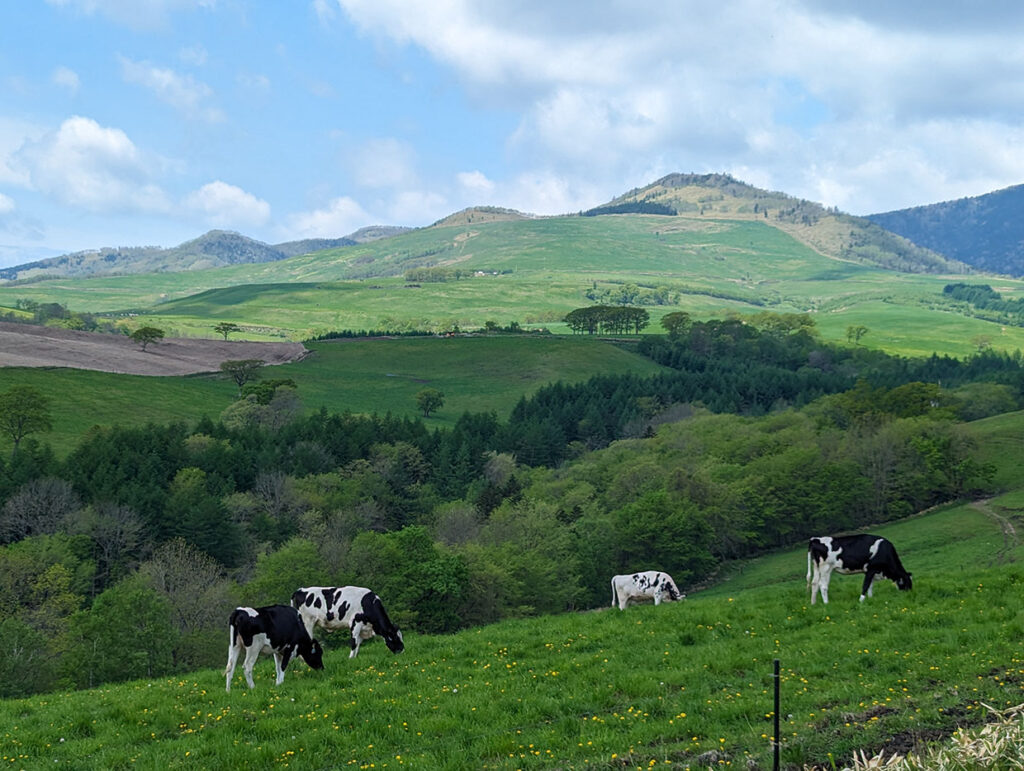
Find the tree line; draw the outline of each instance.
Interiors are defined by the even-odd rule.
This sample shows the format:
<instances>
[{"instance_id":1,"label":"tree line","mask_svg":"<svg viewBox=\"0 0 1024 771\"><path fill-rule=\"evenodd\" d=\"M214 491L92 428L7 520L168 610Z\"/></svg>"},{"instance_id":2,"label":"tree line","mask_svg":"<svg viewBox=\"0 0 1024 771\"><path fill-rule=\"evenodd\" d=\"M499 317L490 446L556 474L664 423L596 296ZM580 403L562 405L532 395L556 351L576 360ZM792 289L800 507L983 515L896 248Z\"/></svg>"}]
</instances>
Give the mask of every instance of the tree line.
<instances>
[{"instance_id":1,"label":"tree line","mask_svg":"<svg viewBox=\"0 0 1024 771\"><path fill-rule=\"evenodd\" d=\"M600 376L578 385L555 383L522 400L504 422L493 413L464 414L450 430L431 429L420 419L300 410L293 385L283 382L196 424L96 428L63 460L30 435L12 457L0 460L0 693L3 697L222 664L225 615L234 604L284 602L299 585L349 583L375 588L400 626L434 634L506 618L604 605L609 574L653 567L670 571L682 586L704 581L723 561L792 543L809 535L900 517L930 505L985 490L991 471L976 461L958 421L1020 407L1022 358L988 353L963 361L939 357L913 361L822 344L804 318L766 315L746 324L731 320L693 323L676 317L669 336L643 341L637 348L672 371L655 377ZM120 651L114 664L103 654L113 647Z\"/></svg>"}]
</instances>

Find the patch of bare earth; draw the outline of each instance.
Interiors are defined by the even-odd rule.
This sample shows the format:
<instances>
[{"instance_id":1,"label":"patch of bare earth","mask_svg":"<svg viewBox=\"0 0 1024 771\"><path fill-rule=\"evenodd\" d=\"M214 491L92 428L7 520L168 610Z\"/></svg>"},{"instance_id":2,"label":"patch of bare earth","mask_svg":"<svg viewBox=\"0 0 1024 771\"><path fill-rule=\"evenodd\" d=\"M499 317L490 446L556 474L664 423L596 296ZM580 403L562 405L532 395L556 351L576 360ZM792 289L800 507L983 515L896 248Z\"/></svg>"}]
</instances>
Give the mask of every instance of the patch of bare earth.
<instances>
[{"instance_id":1,"label":"patch of bare earth","mask_svg":"<svg viewBox=\"0 0 1024 771\"><path fill-rule=\"evenodd\" d=\"M310 353L300 342L264 342L178 338L167 338L148 345L145 351L126 336L85 332L30 325L0 322L0 367L61 367L95 370L116 373L161 376L184 375L219 371L221 363L227 360L260 359L271 365L289 363L303 358Z\"/></svg>"}]
</instances>

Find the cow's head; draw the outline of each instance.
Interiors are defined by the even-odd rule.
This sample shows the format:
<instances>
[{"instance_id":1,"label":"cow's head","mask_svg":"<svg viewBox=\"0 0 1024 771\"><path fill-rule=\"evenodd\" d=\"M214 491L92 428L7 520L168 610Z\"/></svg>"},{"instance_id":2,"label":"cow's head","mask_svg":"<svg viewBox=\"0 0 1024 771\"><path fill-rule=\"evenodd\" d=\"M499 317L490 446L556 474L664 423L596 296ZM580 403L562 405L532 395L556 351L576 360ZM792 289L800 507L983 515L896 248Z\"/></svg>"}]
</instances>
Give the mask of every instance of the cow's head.
<instances>
[{"instance_id":1,"label":"cow's head","mask_svg":"<svg viewBox=\"0 0 1024 771\"><path fill-rule=\"evenodd\" d=\"M906 573L896 579L896 584L899 590L905 591L912 589L912 574Z\"/></svg>"},{"instance_id":2,"label":"cow's head","mask_svg":"<svg viewBox=\"0 0 1024 771\"><path fill-rule=\"evenodd\" d=\"M299 653L301 657L311 669L320 670L324 669L323 658L323 650L321 644L316 639L312 639L308 645L300 645Z\"/></svg>"},{"instance_id":3,"label":"cow's head","mask_svg":"<svg viewBox=\"0 0 1024 771\"><path fill-rule=\"evenodd\" d=\"M396 626L381 635L385 641L388 648L394 653L401 653L404 649L404 642L402 633Z\"/></svg>"}]
</instances>

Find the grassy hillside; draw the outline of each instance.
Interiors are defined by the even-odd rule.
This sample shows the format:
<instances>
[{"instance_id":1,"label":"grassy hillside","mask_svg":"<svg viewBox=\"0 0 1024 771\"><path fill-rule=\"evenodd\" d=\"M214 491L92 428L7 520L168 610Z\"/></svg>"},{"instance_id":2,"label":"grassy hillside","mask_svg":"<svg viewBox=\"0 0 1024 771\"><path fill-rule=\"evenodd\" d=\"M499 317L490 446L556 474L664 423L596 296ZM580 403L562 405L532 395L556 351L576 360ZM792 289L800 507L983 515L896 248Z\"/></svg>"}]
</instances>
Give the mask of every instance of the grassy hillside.
<instances>
[{"instance_id":1,"label":"grassy hillside","mask_svg":"<svg viewBox=\"0 0 1024 771\"><path fill-rule=\"evenodd\" d=\"M1024 347L1024 330L969 317L941 295L943 286L964 276L902 273L826 257L777 227L740 214L722 213L720 218L690 214L673 217L630 215L495 221L428 228L361 245L263 264L181 273L54 281L0 286L0 304L12 305L18 298L63 303L75 310L120 314L128 324L151 323L173 334L211 336L218 320L238 323L250 339L303 338L336 329L479 328L487 321L546 326L556 332L566 331L558 321L571 309L602 301L631 283L647 291L664 287L675 304L647 306L653 320L648 331L660 332L657 322L664 313L684 309L699 318L769 310L813 313L823 334L831 340L842 340L849 325L866 325L870 331L861 344L910 355L937 352L964 356L975 349L972 338L986 334L995 346L1011 350ZM405 282L402 272L425 265L460 271L461 278L437 283ZM1000 279L998 289L1008 300L1024 294L1024 282ZM147 314L140 318L123 317L128 309Z\"/></svg>"},{"instance_id":2,"label":"grassy hillside","mask_svg":"<svg viewBox=\"0 0 1024 771\"><path fill-rule=\"evenodd\" d=\"M354 661L337 645L327 654L322 674L293 663L282 686L274 687L272 665L266 656L256 666L256 690L248 691L238 671L230 694L226 694L221 670L203 670L188 676L137 681L79 693L59 693L0 703L0 761L13 768L341 767L450 769L716 767L771 767L772 659L782 661L782 757L785 768L847 762L855 748L901 750L985 719L987 704L1000 709L1022 701L1024 610L1020 545L1005 552L999 527L976 509L959 506L877 530L895 541L916 585L908 594L882 583L871 600L858 604L859 578L835 576L829 606L807 604L803 547L754 560L717 586L676 603L518 620L440 637L407 634L405 654L393 657L378 640L366 645Z\"/></svg>"},{"instance_id":3,"label":"grassy hillside","mask_svg":"<svg viewBox=\"0 0 1024 771\"><path fill-rule=\"evenodd\" d=\"M294 364L264 369L265 378L293 378L304 407L310 411L324 407L333 412L382 413L417 416L415 393L429 386L445 393L445 405L428 420L430 426L449 427L465 412L495 411L504 419L520 398L553 381L579 382L599 373L655 373L661 367L620 347L592 339L548 336L544 337L404 338L385 340L352 339L309 344L314 355ZM238 389L230 380L212 376L174 377L145 377L66 369L0 368L0 392L17 383L33 386L52 400L54 431L36 436L52 444L60 456L72 449L91 425L135 425L181 421L192 423L205 414L215 417L234 400ZM9 451L7 439L0 440L0 452Z\"/></svg>"}]
</instances>

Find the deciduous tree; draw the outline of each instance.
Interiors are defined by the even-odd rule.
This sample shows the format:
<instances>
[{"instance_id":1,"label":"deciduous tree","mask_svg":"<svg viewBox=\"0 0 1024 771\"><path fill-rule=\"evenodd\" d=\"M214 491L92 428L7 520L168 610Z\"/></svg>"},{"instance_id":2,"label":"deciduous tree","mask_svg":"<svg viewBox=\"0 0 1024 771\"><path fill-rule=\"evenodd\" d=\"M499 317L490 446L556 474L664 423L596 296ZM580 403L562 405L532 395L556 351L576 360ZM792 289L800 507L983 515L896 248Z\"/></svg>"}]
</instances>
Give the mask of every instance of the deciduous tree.
<instances>
[{"instance_id":1,"label":"deciduous tree","mask_svg":"<svg viewBox=\"0 0 1024 771\"><path fill-rule=\"evenodd\" d=\"M424 417L429 417L431 413L441 408L444 404L444 395L441 391L431 388L420 390L415 396L416 402Z\"/></svg>"},{"instance_id":2,"label":"deciduous tree","mask_svg":"<svg viewBox=\"0 0 1024 771\"><path fill-rule=\"evenodd\" d=\"M221 322L214 326L214 330L219 334L223 335L224 340L227 341L229 334L239 331L241 329L237 325L231 322Z\"/></svg>"},{"instance_id":3,"label":"deciduous tree","mask_svg":"<svg viewBox=\"0 0 1024 771\"><path fill-rule=\"evenodd\" d=\"M251 381L258 380L260 376L260 371L266 362L261 359L244 359L242 360L227 360L221 363L220 367L221 371L225 373L235 382L238 387L238 396L241 397L243 386Z\"/></svg>"},{"instance_id":4,"label":"deciduous tree","mask_svg":"<svg viewBox=\"0 0 1024 771\"><path fill-rule=\"evenodd\" d=\"M144 326L137 329L130 334L130 339L139 344L144 352L148 345L164 338L165 334L163 330L155 327L148 326Z\"/></svg>"},{"instance_id":5,"label":"deciduous tree","mask_svg":"<svg viewBox=\"0 0 1024 771\"><path fill-rule=\"evenodd\" d=\"M25 437L33 433L49 431L52 427L50 408L50 399L33 387L24 385L15 385L0 395L0 431L7 435L13 441L12 458L16 454L20 443Z\"/></svg>"}]
</instances>

